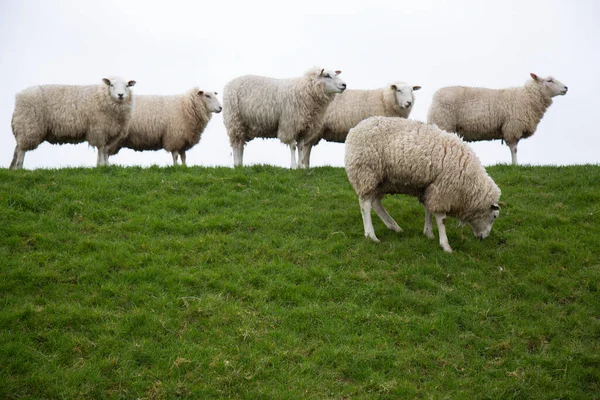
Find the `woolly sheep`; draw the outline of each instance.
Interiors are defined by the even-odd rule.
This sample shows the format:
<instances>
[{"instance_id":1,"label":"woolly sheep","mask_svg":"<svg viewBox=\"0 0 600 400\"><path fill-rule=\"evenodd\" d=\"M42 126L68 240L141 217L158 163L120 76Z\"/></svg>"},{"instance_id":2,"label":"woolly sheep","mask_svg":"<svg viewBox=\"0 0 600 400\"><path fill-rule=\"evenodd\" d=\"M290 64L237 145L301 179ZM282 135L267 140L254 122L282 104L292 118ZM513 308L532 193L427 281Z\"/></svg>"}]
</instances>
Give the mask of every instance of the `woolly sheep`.
<instances>
[{"instance_id":1,"label":"woolly sheep","mask_svg":"<svg viewBox=\"0 0 600 400\"><path fill-rule=\"evenodd\" d=\"M298 150L300 154L304 153L303 158L309 160L312 147L322 139L333 142L344 143L350 129L357 125L361 121L372 116L392 116L408 118L414 104L415 99L413 91L419 90L422 86L413 86L403 82L396 82L385 87L373 90L348 90L341 94L337 95L328 108L324 120L324 124L321 135L310 143L305 143L304 148Z\"/></svg>"},{"instance_id":2,"label":"woolly sheep","mask_svg":"<svg viewBox=\"0 0 600 400\"><path fill-rule=\"evenodd\" d=\"M544 114L551 104L554 96L567 94L568 87L552 77L541 78L531 72L531 79L527 81L523 87L496 89L475 88L459 86L441 88L434 94L432 103L428 112L428 123L435 124L440 128L449 132L455 132L467 141L475 141L501 139L509 146L513 165L517 165L517 145L520 140L532 136Z\"/></svg>"},{"instance_id":3,"label":"woolly sheep","mask_svg":"<svg viewBox=\"0 0 600 400\"><path fill-rule=\"evenodd\" d=\"M435 216L438 229L440 246L447 252L452 252L446 235L445 224L446 216L452 216L471 226L475 236L482 239L487 237L499 212L498 202L501 190L488 175L473 151L457 135L445 132L432 125L396 117L372 117L363 121L350 131L346 141L345 164L347 175L358 196L363 220L365 236L377 242L372 223L370 212L372 206L388 228L401 233L401 228L382 206L382 199L387 194L407 194L418 197L426 210L424 232L428 238L433 238L431 215Z\"/></svg>"},{"instance_id":4,"label":"woolly sheep","mask_svg":"<svg viewBox=\"0 0 600 400\"><path fill-rule=\"evenodd\" d=\"M19 169L23 167L25 152L35 149L44 141L54 144L79 143L86 141L98 149L97 166L108 165L108 147L126 133L131 117L134 104L131 88L136 82L132 80L128 81L114 77L109 79L104 78L102 84L82 86L70 85L46 85L30 87L17 94L12 120L12 129L17 143L10 169Z\"/></svg>"},{"instance_id":5,"label":"woolly sheep","mask_svg":"<svg viewBox=\"0 0 600 400\"><path fill-rule=\"evenodd\" d=\"M136 105L127 135L109 149L109 156L118 153L121 148L128 148L138 151L164 149L172 154L174 165L177 165L178 157L181 157L182 164L186 166L186 152L199 142L201 135L211 118L213 113L221 113L222 107L214 92L202 91L197 88L193 88L184 94L171 96L158 96L142 95L136 96Z\"/></svg>"},{"instance_id":6,"label":"woolly sheep","mask_svg":"<svg viewBox=\"0 0 600 400\"><path fill-rule=\"evenodd\" d=\"M347 85L337 76L342 72L322 69L311 69L305 73L303 77L288 79L277 79L258 76L242 76L231 81L225 86L223 102L224 106L224 121L233 151L234 166L242 166L244 144L255 138L278 138L290 147L291 157L291 168L296 168L296 144L312 140L311 138L320 134L324 115L327 107L337 93L342 93Z\"/></svg>"}]
</instances>

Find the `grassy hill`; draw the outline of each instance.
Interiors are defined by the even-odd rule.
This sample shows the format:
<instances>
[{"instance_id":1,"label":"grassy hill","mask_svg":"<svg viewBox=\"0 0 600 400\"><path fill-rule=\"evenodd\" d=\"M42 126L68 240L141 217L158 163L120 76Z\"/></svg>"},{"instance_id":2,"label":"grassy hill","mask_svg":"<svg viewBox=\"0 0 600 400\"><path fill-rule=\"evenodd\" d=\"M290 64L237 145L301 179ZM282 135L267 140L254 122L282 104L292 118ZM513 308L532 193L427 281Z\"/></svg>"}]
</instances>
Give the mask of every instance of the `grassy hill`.
<instances>
[{"instance_id":1,"label":"grassy hill","mask_svg":"<svg viewBox=\"0 0 600 400\"><path fill-rule=\"evenodd\" d=\"M449 219L448 236L455 253L448 254L422 234L424 212L414 197L388 196L383 203L405 231L401 234L388 231L374 214L374 225L381 244L364 239L358 202L342 168L317 168L302 172L258 165L249 168L121 168L18 171L0 170L0 398L245 398L249 399L460 398L576 399L599 398L600 384L600 166L546 167L493 166L488 170L502 190L503 209L488 240L476 240L468 227L459 227Z\"/></svg>"}]
</instances>

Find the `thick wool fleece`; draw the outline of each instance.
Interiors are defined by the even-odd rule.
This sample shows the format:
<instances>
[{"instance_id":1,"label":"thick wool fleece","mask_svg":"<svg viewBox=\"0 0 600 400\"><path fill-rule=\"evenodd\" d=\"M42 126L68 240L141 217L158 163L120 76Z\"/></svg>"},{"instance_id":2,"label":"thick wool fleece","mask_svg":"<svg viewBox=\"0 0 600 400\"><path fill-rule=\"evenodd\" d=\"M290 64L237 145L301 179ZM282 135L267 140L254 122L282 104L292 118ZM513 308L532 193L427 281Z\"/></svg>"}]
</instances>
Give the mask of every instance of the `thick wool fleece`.
<instances>
[{"instance_id":1,"label":"thick wool fleece","mask_svg":"<svg viewBox=\"0 0 600 400\"><path fill-rule=\"evenodd\" d=\"M136 107L129 127L128 134L109 150L110 155L118 153L121 148L129 148L137 151L165 149L170 152L184 152L190 149L198 143L205 128L212 117L212 112L208 109L198 88L194 88L182 95L164 96L142 95L136 97Z\"/></svg>"},{"instance_id":2,"label":"thick wool fleece","mask_svg":"<svg viewBox=\"0 0 600 400\"><path fill-rule=\"evenodd\" d=\"M322 139L327 141L343 143L346 139L348 132L360 122L365 119L374 116L383 116L408 118L414 104L414 96L410 107L402 108L397 104L396 95L396 90L392 89L391 84L386 87L374 90L346 90L344 93L337 95L328 108L325 116L323 128Z\"/></svg>"},{"instance_id":3,"label":"thick wool fleece","mask_svg":"<svg viewBox=\"0 0 600 400\"><path fill-rule=\"evenodd\" d=\"M79 143L86 141L91 145L98 148L112 144L121 137L125 135L131 118L133 107L133 96L128 96L125 100L117 101L110 96L109 87L105 84L84 86L66 85L46 85L27 88L17 94L15 108L12 118L12 128L17 144L17 150L28 151L36 148L44 141L54 144Z\"/></svg>"},{"instance_id":4,"label":"thick wool fleece","mask_svg":"<svg viewBox=\"0 0 600 400\"><path fill-rule=\"evenodd\" d=\"M348 177L360 199L381 199L386 194L406 194L418 197L428 211L435 213L443 213L467 221L488 212L492 204L496 204L500 196L500 189L488 175L475 154L457 135L445 132L433 126L416 121L391 117L372 117L362 122L350 131L346 141L345 165Z\"/></svg>"},{"instance_id":5,"label":"thick wool fleece","mask_svg":"<svg viewBox=\"0 0 600 400\"><path fill-rule=\"evenodd\" d=\"M458 86L439 89L434 95L432 103L428 112L428 123L435 124L440 128L449 132L455 132L467 141L476 141L501 139L510 144L515 144L521 139L533 135L545 112L552 103L552 96L542 89L540 83L530 79L523 87L500 89L475 88Z\"/></svg>"},{"instance_id":6,"label":"thick wool fleece","mask_svg":"<svg viewBox=\"0 0 600 400\"><path fill-rule=\"evenodd\" d=\"M306 72L303 77L288 79L277 79L258 76L244 76L234 79L225 86L223 99L224 121L230 141L231 146L243 144L255 138L279 138L283 143L288 144L304 139L306 142L320 135L324 115L327 107L334 98L335 94L326 92L323 84L316 79L319 69L314 69Z\"/></svg>"}]
</instances>

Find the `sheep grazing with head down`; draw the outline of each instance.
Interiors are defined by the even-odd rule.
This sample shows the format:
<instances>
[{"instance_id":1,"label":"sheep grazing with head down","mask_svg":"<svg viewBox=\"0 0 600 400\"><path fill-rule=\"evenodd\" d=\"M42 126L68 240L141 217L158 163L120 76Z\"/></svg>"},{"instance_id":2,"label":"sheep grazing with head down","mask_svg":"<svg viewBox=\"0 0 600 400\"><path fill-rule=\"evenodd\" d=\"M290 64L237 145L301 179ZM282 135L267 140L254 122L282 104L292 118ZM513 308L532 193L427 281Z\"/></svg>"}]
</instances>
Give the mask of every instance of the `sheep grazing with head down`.
<instances>
[{"instance_id":1,"label":"sheep grazing with head down","mask_svg":"<svg viewBox=\"0 0 600 400\"><path fill-rule=\"evenodd\" d=\"M172 154L174 166L180 156L182 164L186 166L186 152L198 143L204 130L211 119L213 113L221 113L222 107L216 96L217 92L202 91L197 88L193 88L184 94L171 96L158 96L144 95L136 96L136 105L127 135L109 149L109 155L114 155L122 148L128 148L138 151L164 149Z\"/></svg>"},{"instance_id":2,"label":"sheep grazing with head down","mask_svg":"<svg viewBox=\"0 0 600 400\"><path fill-rule=\"evenodd\" d=\"M108 147L126 134L134 105L131 87L135 85L135 81L125 81L120 78L104 78L102 84L85 86L67 85L44 85L27 88L17 94L12 120L12 129L17 143L10 168L19 169L23 167L25 152L36 149L44 141L54 144L81 143L86 141L98 151L97 166L108 165Z\"/></svg>"},{"instance_id":3,"label":"sheep grazing with head down","mask_svg":"<svg viewBox=\"0 0 600 400\"><path fill-rule=\"evenodd\" d=\"M532 73L531 78L521 87L502 89L495 89L477 88L458 86L439 89L433 96L433 100L428 112L428 123L436 125L440 128L449 132L455 132L466 141L476 141L501 139L509 146L513 165L517 165L517 147L519 140L532 136L536 130L539 123L548 108L553 103L552 98L558 95L566 95L568 88L564 84L552 77L541 78Z\"/></svg>"},{"instance_id":4,"label":"sheep grazing with head down","mask_svg":"<svg viewBox=\"0 0 600 400\"><path fill-rule=\"evenodd\" d=\"M255 138L278 138L291 149L291 168L296 168L296 146L320 134L325 112L335 95L344 91L347 85L338 77L341 71L332 71L319 68L307 71L303 77L288 79L277 79L258 76L242 76L231 81L225 86L223 102L224 106L224 121L233 151L235 167L243 164L243 152L245 143Z\"/></svg>"},{"instance_id":5,"label":"sheep grazing with head down","mask_svg":"<svg viewBox=\"0 0 600 400\"><path fill-rule=\"evenodd\" d=\"M371 220L371 207L389 229L400 232L401 228L382 206L382 199L387 194L405 194L416 196L424 206L426 211L424 233L428 238L433 238L431 215L436 217L440 246L447 252L452 252L445 230L445 218L450 215L470 225L476 237L486 238L491 231L492 225L499 213L498 201L500 196L500 189L488 175L474 152L457 135L445 132L434 126L402 118L386 117L372 117L363 121L350 131L346 141L345 164L347 175L358 196L363 220L365 236L378 242Z\"/></svg>"},{"instance_id":6,"label":"sheep grazing with head down","mask_svg":"<svg viewBox=\"0 0 600 400\"><path fill-rule=\"evenodd\" d=\"M310 156L312 146L316 145L322 139L333 142L344 143L349 131L361 121L372 116L384 116L408 118L415 101L414 91L421 89L421 86L415 86L402 82L396 82L383 88L372 90L347 90L343 93L336 96L327 109L321 135L306 143L303 148L298 148L302 158L306 160L308 168Z\"/></svg>"}]
</instances>

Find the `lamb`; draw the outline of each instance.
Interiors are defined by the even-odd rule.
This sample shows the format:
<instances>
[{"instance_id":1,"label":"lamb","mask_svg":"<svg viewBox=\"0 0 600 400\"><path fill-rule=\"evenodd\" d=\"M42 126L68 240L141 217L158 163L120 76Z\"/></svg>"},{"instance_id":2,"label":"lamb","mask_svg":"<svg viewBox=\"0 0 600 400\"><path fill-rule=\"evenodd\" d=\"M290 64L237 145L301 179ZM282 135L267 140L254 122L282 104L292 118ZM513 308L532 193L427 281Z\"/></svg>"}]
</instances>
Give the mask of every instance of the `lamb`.
<instances>
[{"instance_id":1,"label":"lamb","mask_svg":"<svg viewBox=\"0 0 600 400\"><path fill-rule=\"evenodd\" d=\"M467 144L455 134L445 132L434 126L411 120L393 117L372 117L363 121L350 131L346 141L345 164L347 175L358 196L363 220L365 236L377 242L371 219L371 206L390 230L402 232L401 228L382 206L382 199L387 194L405 194L416 196L425 208L424 235L433 239L431 215L435 216L439 234L439 242L444 251L452 252L446 235L445 224L446 216L456 217L462 222L470 225L475 236L482 239L490 234L493 222L499 214L500 189L488 175L476 155Z\"/></svg>"},{"instance_id":2,"label":"lamb","mask_svg":"<svg viewBox=\"0 0 600 400\"><path fill-rule=\"evenodd\" d=\"M531 80L527 81L523 87L503 89L489 89L458 86L439 89L433 96L433 100L428 112L428 123L435 124L440 128L449 132L455 132L467 141L475 141L501 139L507 144L511 152L512 164L517 166L517 147L519 140L532 136L546 111L552 103L552 98L558 95L566 95L568 88L564 84L552 77L541 78L531 72Z\"/></svg>"},{"instance_id":3,"label":"lamb","mask_svg":"<svg viewBox=\"0 0 600 400\"><path fill-rule=\"evenodd\" d=\"M211 118L213 113L221 113L222 107L216 96L217 92L202 91L196 87L181 95L167 96L156 96L144 95L136 96L136 105L127 135L122 138L109 149L109 155L117 154L121 148L128 148L138 151L164 149L172 154L173 164L177 165L179 156L182 164L186 166L186 152L198 143L204 130Z\"/></svg>"},{"instance_id":4,"label":"lamb","mask_svg":"<svg viewBox=\"0 0 600 400\"><path fill-rule=\"evenodd\" d=\"M415 99L413 91L419 90L422 86L413 86L403 82L395 82L383 88L372 90L348 90L337 96L329 106L325 115L324 124L322 134L309 143L305 143L303 148L299 149L303 159L308 160L306 166L308 167L311 150L314 145L318 144L321 138L333 142L344 143L350 129L357 125L361 121L372 116L392 116L408 118L414 104Z\"/></svg>"},{"instance_id":5,"label":"lamb","mask_svg":"<svg viewBox=\"0 0 600 400\"><path fill-rule=\"evenodd\" d=\"M23 167L25 153L38 147L44 141L54 144L79 143L86 141L98 149L97 166L108 165L108 147L126 133L134 105L131 88L137 83L133 80L127 81L117 77L109 79L104 78L102 84L82 86L72 85L50 85L34 86L17 93L14 112L12 118L12 130L17 142L10 168L19 169Z\"/></svg>"},{"instance_id":6,"label":"lamb","mask_svg":"<svg viewBox=\"0 0 600 400\"><path fill-rule=\"evenodd\" d=\"M234 166L241 166L243 161L243 151L245 143L255 138L278 138L290 147L291 159L291 168L296 168L296 143L301 144L320 134L326 109L337 93L342 93L347 85L337 76L342 72L320 69L307 70L303 77L288 79L276 79L249 75L236 78L225 85L223 102L224 106L224 121L233 151Z\"/></svg>"}]
</instances>

